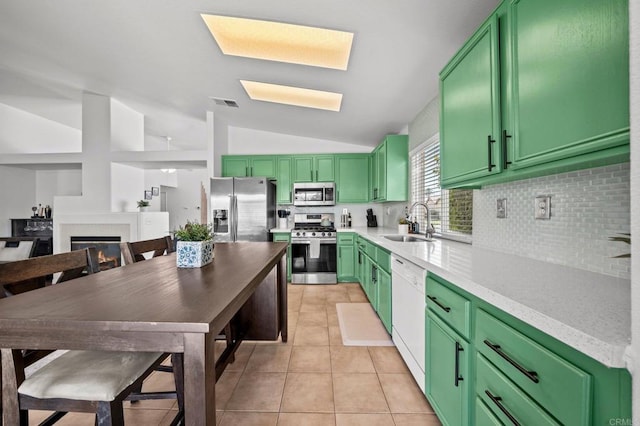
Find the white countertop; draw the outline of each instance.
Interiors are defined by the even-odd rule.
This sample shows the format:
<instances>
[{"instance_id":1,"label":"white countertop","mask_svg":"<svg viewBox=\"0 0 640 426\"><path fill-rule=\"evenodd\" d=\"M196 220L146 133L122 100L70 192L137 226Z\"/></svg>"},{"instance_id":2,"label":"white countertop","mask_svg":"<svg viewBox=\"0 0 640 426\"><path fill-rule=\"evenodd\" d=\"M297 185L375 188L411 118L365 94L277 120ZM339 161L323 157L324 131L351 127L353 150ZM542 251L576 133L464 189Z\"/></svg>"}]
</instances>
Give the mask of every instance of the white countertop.
<instances>
[{"instance_id":1,"label":"white countertop","mask_svg":"<svg viewBox=\"0 0 640 426\"><path fill-rule=\"evenodd\" d=\"M397 229L381 228L340 228L337 232L355 232L397 255L449 281L464 290L610 367L626 368L624 353L631 340L630 281L569 267L498 252L452 241L438 239L432 243L423 242L413 243L394 242L386 239L382 235L397 234Z\"/></svg>"}]
</instances>

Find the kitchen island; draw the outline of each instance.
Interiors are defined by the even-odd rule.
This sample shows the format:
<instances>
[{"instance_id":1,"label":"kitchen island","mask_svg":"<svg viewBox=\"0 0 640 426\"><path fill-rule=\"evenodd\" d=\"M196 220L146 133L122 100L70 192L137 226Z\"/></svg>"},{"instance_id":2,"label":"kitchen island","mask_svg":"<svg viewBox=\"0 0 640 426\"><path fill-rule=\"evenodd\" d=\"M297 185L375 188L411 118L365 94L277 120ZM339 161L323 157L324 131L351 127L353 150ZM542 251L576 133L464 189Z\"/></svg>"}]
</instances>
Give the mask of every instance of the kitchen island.
<instances>
[{"instance_id":1,"label":"kitchen island","mask_svg":"<svg viewBox=\"0 0 640 426\"><path fill-rule=\"evenodd\" d=\"M286 243L237 243L216 244L214 262L201 268L181 269L176 267L175 254L155 258L102 272L57 285L0 300L0 348L152 351L184 354L185 425L215 425L215 383L217 366L214 357L214 340L219 331L231 320L240 325L239 340L244 335L257 340L287 340L287 308L285 270ZM18 412L14 399L17 391L9 388L14 372L2 369L4 425L18 424Z\"/></svg>"}]
</instances>

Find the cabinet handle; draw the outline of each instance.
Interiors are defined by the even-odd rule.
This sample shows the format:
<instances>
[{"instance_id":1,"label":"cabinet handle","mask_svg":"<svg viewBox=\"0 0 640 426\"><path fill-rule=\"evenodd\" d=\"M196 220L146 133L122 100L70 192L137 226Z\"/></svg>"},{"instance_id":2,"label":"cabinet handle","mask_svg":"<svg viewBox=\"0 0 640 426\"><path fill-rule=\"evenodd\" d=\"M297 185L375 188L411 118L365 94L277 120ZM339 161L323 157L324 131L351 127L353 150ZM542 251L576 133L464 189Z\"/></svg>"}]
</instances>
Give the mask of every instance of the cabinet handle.
<instances>
[{"instance_id":1,"label":"cabinet handle","mask_svg":"<svg viewBox=\"0 0 640 426\"><path fill-rule=\"evenodd\" d=\"M310 170L310 181L313 181L313 170Z\"/></svg>"},{"instance_id":2,"label":"cabinet handle","mask_svg":"<svg viewBox=\"0 0 640 426\"><path fill-rule=\"evenodd\" d=\"M247 167L246 166L245 171L246 176L250 176L249 167Z\"/></svg>"},{"instance_id":3,"label":"cabinet handle","mask_svg":"<svg viewBox=\"0 0 640 426\"><path fill-rule=\"evenodd\" d=\"M318 181L318 170L315 171L316 177L316 179L314 180Z\"/></svg>"},{"instance_id":4,"label":"cabinet handle","mask_svg":"<svg viewBox=\"0 0 640 426\"><path fill-rule=\"evenodd\" d=\"M362 264L362 254L359 250L358 255L358 264Z\"/></svg>"},{"instance_id":5,"label":"cabinet handle","mask_svg":"<svg viewBox=\"0 0 640 426\"><path fill-rule=\"evenodd\" d=\"M253 176L253 170L252 172L253 168L254 167L250 167L250 174L251 172L250 176Z\"/></svg>"},{"instance_id":6,"label":"cabinet handle","mask_svg":"<svg viewBox=\"0 0 640 426\"><path fill-rule=\"evenodd\" d=\"M377 269L374 265L372 268L372 283L375 284L377 283Z\"/></svg>"},{"instance_id":7,"label":"cabinet handle","mask_svg":"<svg viewBox=\"0 0 640 426\"><path fill-rule=\"evenodd\" d=\"M338 257L341 258L342 256L342 247L338 247Z\"/></svg>"},{"instance_id":8,"label":"cabinet handle","mask_svg":"<svg viewBox=\"0 0 640 426\"><path fill-rule=\"evenodd\" d=\"M530 371L526 369L514 360L501 350L501 346L499 345L492 344L489 340L485 339L484 341L485 345L486 345L514 367L528 378L535 383L539 383L539 379L535 371Z\"/></svg>"},{"instance_id":9,"label":"cabinet handle","mask_svg":"<svg viewBox=\"0 0 640 426\"><path fill-rule=\"evenodd\" d=\"M455 370L454 375L455 373L454 384L457 388L459 384L459 382L465 380L460 376L459 371L459 364L460 352L464 351L463 347L461 346L459 342L455 341Z\"/></svg>"},{"instance_id":10,"label":"cabinet handle","mask_svg":"<svg viewBox=\"0 0 640 426\"><path fill-rule=\"evenodd\" d=\"M451 308L444 305L440 302L439 302L435 296L427 295L427 298L434 302L437 305L446 312L450 312Z\"/></svg>"},{"instance_id":11,"label":"cabinet handle","mask_svg":"<svg viewBox=\"0 0 640 426\"><path fill-rule=\"evenodd\" d=\"M487 142L488 148L488 170L490 173L495 166L495 164L493 164L492 151L492 144L495 143L495 139L491 139L491 135L488 135L488 144Z\"/></svg>"},{"instance_id":12,"label":"cabinet handle","mask_svg":"<svg viewBox=\"0 0 640 426\"><path fill-rule=\"evenodd\" d=\"M507 139L513 137L510 135L508 135L506 130L503 130L502 135L502 143L503 165L503 169L505 170L509 167L507 166L513 163L509 161L508 160Z\"/></svg>"},{"instance_id":13,"label":"cabinet handle","mask_svg":"<svg viewBox=\"0 0 640 426\"><path fill-rule=\"evenodd\" d=\"M520 426L520 424L516 419L504 406L500 401L502 401L502 397L492 395L490 391L485 389L485 393L491 400L509 419L513 424L515 426Z\"/></svg>"}]
</instances>

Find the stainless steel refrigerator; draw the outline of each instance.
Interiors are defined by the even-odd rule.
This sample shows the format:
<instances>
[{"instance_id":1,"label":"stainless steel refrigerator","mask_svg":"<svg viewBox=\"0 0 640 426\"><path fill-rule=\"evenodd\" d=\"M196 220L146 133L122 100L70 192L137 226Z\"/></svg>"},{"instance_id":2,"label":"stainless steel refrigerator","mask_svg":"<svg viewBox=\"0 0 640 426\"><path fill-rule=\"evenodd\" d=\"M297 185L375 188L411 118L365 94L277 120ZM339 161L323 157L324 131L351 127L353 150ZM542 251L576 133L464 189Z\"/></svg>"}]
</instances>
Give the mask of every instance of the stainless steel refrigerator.
<instances>
[{"instance_id":1,"label":"stainless steel refrigerator","mask_svg":"<svg viewBox=\"0 0 640 426\"><path fill-rule=\"evenodd\" d=\"M267 179L260 177L249 177L245 178L211 178L210 203L211 221L215 235L214 242L254 241L270 241L269 230L276 227L276 203L275 184Z\"/></svg>"}]
</instances>

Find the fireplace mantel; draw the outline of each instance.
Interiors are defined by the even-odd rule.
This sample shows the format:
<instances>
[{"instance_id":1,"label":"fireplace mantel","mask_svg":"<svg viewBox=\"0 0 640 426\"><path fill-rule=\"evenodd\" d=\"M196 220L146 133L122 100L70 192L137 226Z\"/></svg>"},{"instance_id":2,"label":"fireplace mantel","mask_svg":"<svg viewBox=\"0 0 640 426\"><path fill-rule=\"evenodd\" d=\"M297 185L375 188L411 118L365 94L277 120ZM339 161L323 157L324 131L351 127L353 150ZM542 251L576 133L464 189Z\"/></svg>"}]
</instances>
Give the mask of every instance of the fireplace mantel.
<instances>
[{"instance_id":1,"label":"fireplace mantel","mask_svg":"<svg viewBox=\"0 0 640 426\"><path fill-rule=\"evenodd\" d=\"M162 237L170 234L168 212L132 212L130 213L99 213L77 214L59 214L54 217L53 239L54 243L54 253L70 251L70 236L119 236L122 241L135 241Z\"/></svg>"}]
</instances>

